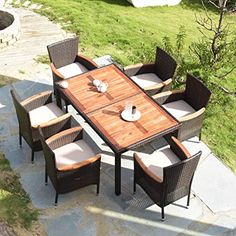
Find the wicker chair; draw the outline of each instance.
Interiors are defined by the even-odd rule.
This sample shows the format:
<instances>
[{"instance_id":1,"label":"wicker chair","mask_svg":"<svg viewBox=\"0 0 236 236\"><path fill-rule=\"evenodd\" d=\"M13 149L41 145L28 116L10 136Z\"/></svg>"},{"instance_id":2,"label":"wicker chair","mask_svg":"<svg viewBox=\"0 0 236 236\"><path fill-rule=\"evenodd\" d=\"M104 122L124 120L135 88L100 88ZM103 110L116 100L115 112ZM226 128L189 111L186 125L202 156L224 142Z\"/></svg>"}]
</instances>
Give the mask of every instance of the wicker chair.
<instances>
[{"instance_id":1,"label":"wicker chair","mask_svg":"<svg viewBox=\"0 0 236 236\"><path fill-rule=\"evenodd\" d=\"M80 54L78 56L78 45L79 41L78 37L73 37L75 38L71 38L60 41L47 46L48 51L50 60L51 62L51 67L53 78L53 84L58 81L72 77L94 69L98 67L97 64L90 59ZM54 93L56 93L55 88L54 86Z\"/></svg>"},{"instance_id":2,"label":"wicker chair","mask_svg":"<svg viewBox=\"0 0 236 236\"><path fill-rule=\"evenodd\" d=\"M47 185L49 177L56 191L55 204L57 206L58 198L58 194L63 194L88 185L95 184L97 185L97 194L99 193L100 171L101 155L96 155L83 139L83 130L81 126L77 126L62 131L54 135L46 140L43 135L48 128L43 128L39 127L39 131L45 159L45 184Z\"/></svg>"},{"instance_id":3,"label":"wicker chair","mask_svg":"<svg viewBox=\"0 0 236 236\"><path fill-rule=\"evenodd\" d=\"M156 49L156 58L155 63L149 64L138 64L125 67L124 70L125 74L127 75L135 82L146 91L149 95L153 95L158 93L162 91L166 91L170 90L172 82L172 78L175 72L175 70L177 65L175 60L168 54L164 51L158 47Z\"/></svg>"},{"instance_id":4,"label":"wicker chair","mask_svg":"<svg viewBox=\"0 0 236 236\"><path fill-rule=\"evenodd\" d=\"M191 185L196 168L201 155L201 151L192 156L189 153L181 143L180 141L173 137L168 141L170 146L160 150L154 152L154 155L144 156L134 153L134 193L136 190L136 184L140 185L143 189L156 204L161 207L162 220L166 219L165 218L164 211L164 207L183 197L187 195L187 207L189 206L190 200Z\"/></svg>"},{"instance_id":5,"label":"wicker chair","mask_svg":"<svg viewBox=\"0 0 236 236\"><path fill-rule=\"evenodd\" d=\"M153 96L154 99L160 104L170 113L177 119L182 123L182 124L178 132L178 139L182 141L195 136L199 136L199 139L201 139L201 130L204 116L205 108L207 105L211 95L210 91L201 81L194 77L188 74L187 77L185 90L180 90L164 92Z\"/></svg>"},{"instance_id":6,"label":"wicker chair","mask_svg":"<svg viewBox=\"0 0 236 236\"><path fill-rule=\"evenodd\" d=\"M12 88L11 93L17 116L19 125L19 141L20 147L22 144L22 136L28 144L32 150L31 157L31 161L34 162L34 152L42 150L42 147L39 139L39 135L37 127L40 125L44 127L52 126L49 133L44 133L45 137L48 137L54 134L54 129L56 129L61 125L60 122L67 118L68 115L63 113L63 111L52 102L52 92L50 91L42 92L24 100L22 100L16 92Z\"/></svg>"}]
</instances>

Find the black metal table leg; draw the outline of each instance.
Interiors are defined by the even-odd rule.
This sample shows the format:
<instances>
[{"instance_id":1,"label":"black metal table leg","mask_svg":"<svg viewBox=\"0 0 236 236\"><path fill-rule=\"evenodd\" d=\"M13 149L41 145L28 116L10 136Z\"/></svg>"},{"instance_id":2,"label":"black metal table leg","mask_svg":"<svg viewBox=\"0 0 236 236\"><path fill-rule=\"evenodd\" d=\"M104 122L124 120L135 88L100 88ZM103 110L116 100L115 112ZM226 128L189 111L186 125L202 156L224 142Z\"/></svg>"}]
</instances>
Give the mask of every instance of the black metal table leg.
<instances>
[{"instance_id":1,"label":"black metal table leg","mask_svg":"<svg viewBox=\"0 0 236 236\"><path fill-rule=\"evenodd\" d=\"M120 195L121 193L121 154L115 154L115 193L116 195Z\"/></svg>"}]
</instances>

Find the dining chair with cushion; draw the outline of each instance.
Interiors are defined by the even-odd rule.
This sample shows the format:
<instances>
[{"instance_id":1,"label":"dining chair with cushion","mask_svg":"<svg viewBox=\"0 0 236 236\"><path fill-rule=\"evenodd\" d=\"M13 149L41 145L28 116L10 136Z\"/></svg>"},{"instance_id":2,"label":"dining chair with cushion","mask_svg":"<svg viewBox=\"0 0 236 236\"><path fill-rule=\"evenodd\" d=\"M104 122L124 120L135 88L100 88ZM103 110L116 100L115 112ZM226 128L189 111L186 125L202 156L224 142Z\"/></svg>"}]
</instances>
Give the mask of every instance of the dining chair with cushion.
<instances>
[{"instance_id":1,"label":"dining chair with cushion","mask_svg":"<svg viewBox=\"0 0 236 236\"><path fill-rule=\"evenodd\" d=\"M68 114L64 114L63 111L52 102L52 91L46 91L35 95L23 100L20 97L13 88L10 92L12 97L19 125L19 141L20 147L22 144L22 136L30 147L32 151L31 156L31 161L34 162L34 152L42 150L42 147L40 142L39 135L37 127L40 125L44 127L51 126L50 132L43 134L47 137L51 136L55 131L53 130L65 125L62 123L68 116Z\"/></svg>"},{"instance_id":2,"label":"dining chair with cushion","mask_svg":"<svg viewBox=\"0 0 236 236\"><path fill-rule=\"evenodd\" d=\"M124 70L125 74L127 75L150 95L153 95L162 91L166 91L170 90L172 82L172 79L174 75L176 68L177 64L175 60L166 52L160 48L158 46L156 49L156 58L154 63L145 64L139 63L141 64L132 65L125 67Z\"/></svg>"},{"instance_id":3,"label":"dining chair with cushion","mask_svg":"<svg viewBox=\"0 0 236 236\"><path fill-rule=\"evenodd\" d=\"M179 90L169 91L157 94L153 96L156 101L171 114L182 124L178 132L178 139L182 141L195 136L199 136L199 139L201 139L201 130L203 122L204 114L207 105L211 95L210 91L200 80L189 74L188 73L186 81L186 88L183 90Z\"/></svg>"},{"instance_id":4,"label":"dining chair with cushion","mask_svg":"<svg viewBox=\"0 0 236 236\"><path fill-rule=\"evenodd\" d=\"M56 191L55 204L57 206L58 199L58 195L69 192L82 187L94 184L97 185L97 195L99 192L100 174L100 170L101 156L96 154L83 138L83 127L76 125L78 126L73 127L63 130L47 139L46 141L44 137L45 130L49 129L46 127L39 127L39 131L45 160L45 181L46 185L48 184L48 175Z\"/></svg>"},{"instance_id":5,"label":"dining chair with cushion","mask_svg":"<svg viewBox=\"0 0 236 236\"><path fill-rule=\"evenodd\" d=\"M49 54L49 58L51 62L50 66L51 66L52 73L53 77L53 84L55 85L56 82L73 77L86 72L90 70L96 69L98 67L96 63L89 58L81 54L78 54L78 50L79 38L77 37L72 37L74 38L69 38L52 44L47 46L47 49ZM56 92L55 87L54 88L54 92Z\"/></svg>"},{"instance_id":6,"label":"dining chair with cushion","mask_svg":"<svg viewBox=\"0 0 236 236\"><path fill-rule=\"evenodd\" d=\"M201 155L201 151L191 156L188 151L179 140L174 137L172 137L168 140L169 146L160 149L156 151L151 155L146 155L142 156L143 154L134 153L134 193L136 190L136 184L138 184L161 209L161 219L164 220L165 218L164 211L164 207L172 203L185 196L187 196L187 207L189 206L190 200L191 186L193 179L194 174L199 161Z\"/></svg>"}]
</instances>

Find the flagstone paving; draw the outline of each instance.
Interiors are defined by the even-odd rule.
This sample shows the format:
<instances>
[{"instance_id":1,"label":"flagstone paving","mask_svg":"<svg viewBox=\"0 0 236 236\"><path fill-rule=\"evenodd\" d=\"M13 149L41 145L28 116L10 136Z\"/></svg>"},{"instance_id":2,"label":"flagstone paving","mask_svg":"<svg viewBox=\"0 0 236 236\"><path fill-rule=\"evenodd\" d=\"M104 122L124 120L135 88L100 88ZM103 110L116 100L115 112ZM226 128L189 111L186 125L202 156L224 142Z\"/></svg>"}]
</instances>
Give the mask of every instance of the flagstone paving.
<instances>
[{"instance_id":1,"label":"flagstone paving","mask_svg":"<svg viewBox=\"0 0 236 236\"><path fill-rule=\"evenodd\" d=\"M122 195L116 196L114 192L114 157L112 151L77 113L71 106L69 110L80 123L86 131L86 139L95 150L102 153L101 182L100 194L96 196L96 186L89 186L67 194L59 195L59 205L55 208L53 204L55 192L51 184L44 186L44 160L42 152L37 152L35 156L35 164L30 163L30 150L26 143L20 148L18 144L18 125L14 109L9 92L12 85L23 98L27 97L41 91L52 89L52 81L49 67L45 66L44 70L40 71L37 62L31 63L35 55L44 53L48 41L59 40L62 36L59 28L58 35L41 45L41 51L34 51L28 61L29 70L24 66L26 73L23 75L17 71L22 69L23 63L21 63L19 54L15 54L22 39L10 48L6 49L0 54L0 63L4 64L3 60L14 61L14 56L19 63L15 68L9 64L14 73L6 66L3 69L0 64L0 75L4 72L9 76L19 77L22 81L0 88L0 148L5 154L13 170L19 173L23 187L29 195L34 206L41 210L40 221L44 226L48 235L58 236L64 235L169 235L236 235L236 176L222 162L218 160L206 145L194 138L183 143L192 154L202 149L203 154L195 174L193 185L190 205L189 209L185 209L186 197L166 207L166 222L160 222L160 208L154 204L141 188L137 188L136 194L132 193L133 172L132 151L125 153L122 157ZM156 140L147 145L136 150L138 152L151 153L165 144L165 140ZM41 16L22 9L17 10L21 12L27 11L30 16L35 17L39 20ZM28 58L27 54L29 50L21 50L23 57ZM11 60L1 55L11 55ZM42 19L48 21L43 16ZM26 32L23 27L22 32Z\"/></svg>"}]
</instances>

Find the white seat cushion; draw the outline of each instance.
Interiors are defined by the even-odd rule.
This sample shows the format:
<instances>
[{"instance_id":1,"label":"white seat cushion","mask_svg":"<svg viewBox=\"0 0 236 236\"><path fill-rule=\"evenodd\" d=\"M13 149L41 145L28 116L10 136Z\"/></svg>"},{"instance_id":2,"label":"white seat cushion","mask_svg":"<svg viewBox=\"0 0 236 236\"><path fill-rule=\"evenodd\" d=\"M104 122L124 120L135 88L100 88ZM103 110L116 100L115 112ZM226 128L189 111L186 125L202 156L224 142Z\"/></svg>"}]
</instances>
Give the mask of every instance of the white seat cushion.
<instances>
[{"instance_id":1,"label":"white seat cushion","mask_svg":"<svg viewBox=\"0 0 236 236\"><path fill-rule=\"evenodd\" d=\"M142 74L136 75L131 77L132 80L138 84L141 88L145 88L151 86L156 85L163 82L156 74L152 73L144 73L146 74Z\"/></svg>"},{"instance_id":2,"label":"white seat cushion","mask_svg":"<svg viewBox=\"0 0 236 236\"><path fill-rule=\"evenodd\" d=\"M90 158L96 155L93 151L86 143L84 140L78 140L78 141L65 145L54 150L56 161L56 166L58 169L66 166L75 164L81 162Z\"/></svg>"},{"instance_id":3,"label":"white seat cushion","mask_svg":"<svg viewBox=\"0 0 236 236\"><path fill-rule=\"evenodd\" d=\"M65 66L61 67L57 69L61 75L62 74L65 78L65 79L81 74L88 71L88 69L84 66L81 64L77 62L75 63L69 64Z\"/></svg>"},{"instance_id":4,"label":"white seat cushion","mask_svg":"<svg viewBox=\"0 0 236 236\"><path fill-rule=\"evenodd\" d=\"M163 105L162 106L171 114L177 119L193 113L197 110L194 109L187 103L183 100L178 100L178 101L167 103Z\"/></svg>"},{"instance_id":5,"label":"white seat cushion","mask_svg":"<svg viewBox=\"0 0 236 236\"><path fill-rule=\"evenodd\" d=\"M175 154L169 147L167 147L153 153L152 155L140 155L138 156L141 161L146 168L158 179L159 179L161 183L163 180L163 168L169 166L178 162L180 162L180 160Z\"/></svg>"},{"instance_id":6,"label":"white seat cushion","mask_svg":"<svg viewBox=\"0 0 236 236\"><path fill-rule=\"evenodd\" d=\"M55 104L54 103L50 103L48 104L32 110L29 113L31 124L32 126L36 126L41 124L45 122L47 122L58 117L59 117L64 114L62 110Z\"/></svg>"}]
</instances>

